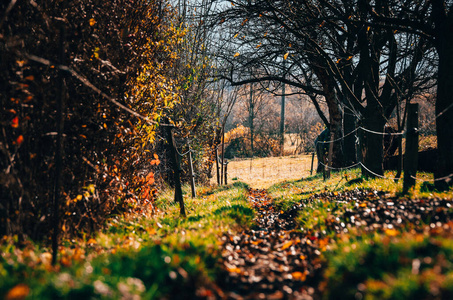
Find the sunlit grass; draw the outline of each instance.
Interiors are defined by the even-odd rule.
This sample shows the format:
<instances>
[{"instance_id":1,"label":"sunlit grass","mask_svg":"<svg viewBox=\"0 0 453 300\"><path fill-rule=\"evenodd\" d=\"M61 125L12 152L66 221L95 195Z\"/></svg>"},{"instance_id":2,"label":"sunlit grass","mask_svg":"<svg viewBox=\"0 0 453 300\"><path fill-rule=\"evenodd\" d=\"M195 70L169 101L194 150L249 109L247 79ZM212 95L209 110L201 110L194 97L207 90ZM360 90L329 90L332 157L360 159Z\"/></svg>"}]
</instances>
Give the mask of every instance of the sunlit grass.
<instances>
[{"instance_id":1,"label":"sunlit grass","mask_svg":"<svg viewBox=\"0 0 453 300\"><path fill-rule=\"evenodd\" d=\"M232 185L219 187L199 187L199 197L190 198L190 187L184 187L184 200L186 207L187 217L180 216L178 204L174 203L172 190L164 190L156 201L157 211L154 216L135 214L124 216L114 216L107 222L105 229L93 236L61 241L57 266L51 266L51 250L28 241L23 251L16 247L17 239L5 237L0 244L0 298L8 298L11 293L19 293L41 299L67 298L82 299L94 298L107 299L123 299L138 296L148 299L160 298L170 294L174 299L196 294L197 289L203 285L209 286L213 282L218 271L218 260L220 255L218 239L224 232L238 230L251 226L254 214L246 199L247 184L237 183Z\"/></svg>"}]
</instances>

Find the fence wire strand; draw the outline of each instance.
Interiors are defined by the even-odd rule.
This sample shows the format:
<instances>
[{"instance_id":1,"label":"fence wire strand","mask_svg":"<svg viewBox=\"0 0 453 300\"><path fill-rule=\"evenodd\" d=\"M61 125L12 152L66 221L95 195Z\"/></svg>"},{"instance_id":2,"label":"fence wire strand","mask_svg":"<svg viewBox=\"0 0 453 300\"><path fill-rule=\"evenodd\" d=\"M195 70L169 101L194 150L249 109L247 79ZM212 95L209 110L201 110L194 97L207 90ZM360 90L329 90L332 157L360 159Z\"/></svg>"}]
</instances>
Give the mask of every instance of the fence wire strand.
<instances>
[{"instance_id":1,"label":"fence wire strand","mask_svg":"<svg viewBox=\"0 0 453 300\"><path fill-rule=\"evenodd\" d=\"M431 182L435 182L442 181L448 179L453 178L453 173L451 174L450 174L446 176L440 178L430 179L424 179L418 178L414 176L411 175L411 179L412 178L418 181Z\"/></svg>"}]
</instances>

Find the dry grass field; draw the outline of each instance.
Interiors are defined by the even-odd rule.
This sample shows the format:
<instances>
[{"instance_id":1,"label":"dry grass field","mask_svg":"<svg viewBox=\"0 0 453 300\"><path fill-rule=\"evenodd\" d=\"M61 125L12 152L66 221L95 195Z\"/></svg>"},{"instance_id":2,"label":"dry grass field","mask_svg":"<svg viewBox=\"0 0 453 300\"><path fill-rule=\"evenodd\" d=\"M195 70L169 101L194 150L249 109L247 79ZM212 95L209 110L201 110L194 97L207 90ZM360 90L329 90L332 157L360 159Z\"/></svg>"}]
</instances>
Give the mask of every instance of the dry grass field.
<instances>
[{"instance_id":1,"label":"dry grass field","mask_svg":"<svg viewBox=\"0 0 453 300\"><path fill-rule=\"evenodd\" d=\"M311 155L301 155L277 157L258 158L248 159L240 159L230 160L228 166L228 183L232 183L236 181L241 181L247 183L253 188L267 188L274 184L282 181L299 179L310 176L311 163L312 157ZM314 167L316 169L317 160L315 156ZM212 178L212 183L215 183L216 177Z\"/></svg>"}]
</instances>

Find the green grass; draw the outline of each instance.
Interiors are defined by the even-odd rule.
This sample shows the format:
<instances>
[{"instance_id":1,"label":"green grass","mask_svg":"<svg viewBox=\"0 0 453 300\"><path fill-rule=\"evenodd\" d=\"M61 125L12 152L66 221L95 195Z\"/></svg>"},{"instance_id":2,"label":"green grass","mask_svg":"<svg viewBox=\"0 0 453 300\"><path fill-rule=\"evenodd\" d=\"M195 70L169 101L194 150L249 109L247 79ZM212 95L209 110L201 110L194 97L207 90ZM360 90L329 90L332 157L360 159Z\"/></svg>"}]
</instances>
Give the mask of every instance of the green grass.
<instances>
[{"instance_id":1,"label":"green grass","mask_svg":"<svg viewBox=\"0 0 453 300\"><path fill-rule=\"evenodd\" d=\"M427 234L418 234L405 233L396 237L390 237L383 235L352 236L335 244L332 251L325 253L328 265L325 275L326 281L326 298L335 299L339 293L348 299L352 299L358 294L366 299L427 299L436 295L443 299L451 298L453 294L453 244L451 240L451 234L443 236L431 236Z\"/></svg>"},{"instance_id":2,"label":"green grass","mask_svg":"<svg viewBox=\"0 0 453 300\"><path fill-rule=\"evenodd\" d=\"M110 299L131 298L136 294L144 299L167 298L174 299L197 295L207 290L215 290L214 284L220 273L219 260L221 256L219 238L224 232L238 232L253 227L255 214L247 200L248 184L235 182L227 186L213 187L197 187L198 197L191 198L190 187L185 186L183 192L187 218L179 216L179 205L174 203L172 190L162 191L156 202L156 212L154 216L146 215L112 216L103 230L92 237L61 241L59 261L56 267L50 266L50 248L26 240L19 248L17 237L0 239L0 298L12 299L11 294L41 299ZM346 233L336 233L328 223L337 218L341 220L346 209L355 209L351 201L338 201L339 195L358 189L372 192L377 190L396 201L401 196L402 180L396 182L391 179L361 179L360 170L332 173L331 178L325 181L318 175L299 180L286 181L274 185L268 190L281 210L286 210L299 203L304 203L304 208L297 217L298 228L312 237L319 236L319 245L325 270L319 288L326 298L335 298L340 294L342 298L387 299L428 298L437 295L441 298L451 298L453 294L453 222L437 229L429 228L429 223L421 223L415 232L414 227L400 228L396 231L366 232L352 228ZM438 193L419 180L407 197L418 198L439 198L453 200L452 191ZM431 179L433 174L418 174L420 178ZM395 172L386 172L385 177L393 178ZM324 195L312 198L314 193Z\"/></svg>"},{"instance_id":3,"label":"green grass","mask_svg":"<svg viewBox=\"0 0 453 300\"><path fill-rule=\"evenodd\" d=\"M346 209L354 209L353 202L332 200L336 195L357 189L384 192L386 197L397 203L399 197L403 197L402 192L402 178L396 183L393 179L395 172L386 172L384 176L391 179L376 179L366 180L361 177L360 170L333 173L330 179L324 181L320 174L302 180L288 181L274 185L269 190L271 195L282 208L288 208L298 203L304 203L304 209L300 211L297 220L300 229L310 235L315 232L328 239L330 244L322 252L322 257L325 262L324 278L319 287L325 299L429 299L433 298L452 299L453 292L453 221L436 229L430 228L428 223L422 221L416 226L412 225L395 230L367 233L359 229L349 228L348 233L337 233L329 229L328 221L337 218L341 219ZM424 198L453 200L453 191L435 192L426 182L417 181L416 186L404 197L420 199ZM425 180L432 179L432 174L420 173L416 176ZM310 198L314 193L323 195L322 197Z\"/></svg>"},{"instance_id":4,"label":"green grass","mask_svg":"<svg viewBox=\"0 0 453 300\"><path fill-rule=\"evenodd\" d=\"M201 287L209 290L218 274L220 253L218 239L225 231L238 230L251 226L254 214L246 200L247 185L239 182L232 185L215 188L200 188L198 197L193 199L187 196L189 187L184 187L187 218L179 216L179 206L174 203L172 191L163 192L156 203L158 208L157 215L151 218L138 215L126 217L114 217L109 221L104 230L91 239L73 240L63 240L60 251L59 262L56 267L51 267L49 249L27 241L24 249L16 248L14 239L4 238L0 245L0 298L7 298L17 294L34 299L113 299L130 298L134 295L147 299L167 297L177 299L190 295L194 296Z\"/></svg>"}]
</instances>

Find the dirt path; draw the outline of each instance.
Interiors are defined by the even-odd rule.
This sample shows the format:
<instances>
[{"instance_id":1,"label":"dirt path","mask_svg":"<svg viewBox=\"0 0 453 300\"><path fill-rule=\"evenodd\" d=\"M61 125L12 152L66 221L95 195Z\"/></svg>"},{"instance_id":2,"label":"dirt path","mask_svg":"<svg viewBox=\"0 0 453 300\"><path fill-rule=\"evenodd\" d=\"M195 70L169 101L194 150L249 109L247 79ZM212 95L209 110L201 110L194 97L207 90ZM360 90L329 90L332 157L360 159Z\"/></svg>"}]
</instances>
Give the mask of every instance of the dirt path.
<instances>
[{"instance_id":1,"label":"dirt path","mask_svg":"<svg viewBox=\"0 0 453 300\"><path fill-rule=\"evenodd\" d=\"M255 227L240 234L226 234L222 237L225 274L223 282L219 282L228 299L320 299L320 292L316 289L319 285L325 263L321 258L321 254L334 241L320 232L295 230L295 218L299 210L308 209L315 202L324 201L333 205L325 224L327 231L340 235L349 232L352 228L357 233L378 232L392 237L400 231L423 232L435 235L446 230L445 225L453 220L453 212L451 201L437 198L429 199L388 198L383 192L356 189L343 192L327 192L313 195L308 199L294 206L286 212L280 211L274 206L266 191L252 189L249 193L249 200L256 210L257 214Z\"/></svg>"},{"instance_id":2,"label":"dirt path","mask_svg":"<svg viewBox=\"0 0 453 300\"><path fill-rule=\"evenodd\" d=\"M319 279L322 263L320 259L319 240L294 230L294 218L300 206L295 206L290 210L285 212L279 211L275 208L265 190L250 190L249 199L257 211L256 228L244 232L238 235L225 234L222 239L223 245L224 266L227 271L223 288L228 291L228 299L316 299L316 291L313 284Z\"/></svg>"}]
</instances>

